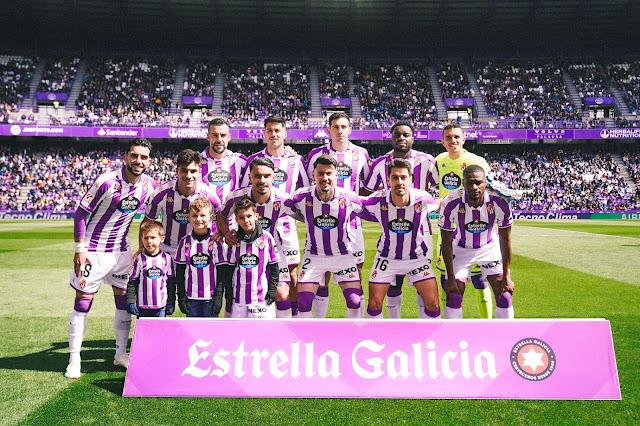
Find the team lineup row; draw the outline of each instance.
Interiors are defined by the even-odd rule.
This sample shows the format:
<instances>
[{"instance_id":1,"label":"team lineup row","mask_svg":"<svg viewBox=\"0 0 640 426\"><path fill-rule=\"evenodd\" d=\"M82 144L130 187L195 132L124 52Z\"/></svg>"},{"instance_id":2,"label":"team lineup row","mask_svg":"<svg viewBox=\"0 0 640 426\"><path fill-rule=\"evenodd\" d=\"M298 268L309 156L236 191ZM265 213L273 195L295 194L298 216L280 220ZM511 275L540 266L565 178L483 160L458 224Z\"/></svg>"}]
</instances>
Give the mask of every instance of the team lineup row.
<instances>
[{"instance_id":1,"label":"team lineup row","mask_svg":"<svg viewBox=\"0 0 640 426\"><path fill-rule=\"evenodd\" d=\"M131 141L122 169L102 174L83 197L74 219L76 250L70 283L77 293L69 327L70 360L65 376L72 378L80 377L80 351L90 305L102 282L111 286L114 292L116 348L114 365L128 366L127 345L132 313L142 316L162 316L173 313L177 291L179 308L188 316L217 316L226 298L225 317L313 317L326 316L329 278L341 287L347 304L346 318L363 318L364 304L361 280L365 249L361 220L379 222L382 230L369 280L368 318L382 317L382 304L386 296L388 317L400 318L403 278L416 287L420 318L436 318L462 318L461 301L469 277L478 293L482 317L492 317L491 291L496 298L496 318L514 318L511 297L514 288L509 276L511 212L506 198L486 189L489 167L485 160L464 150L464 133L456 123L443 129L442 144L447 150L436 158L412 149L414 127L404 120L392 126L392 151L372 162L366 150L349 142L350 118L342 112L329 117L330 144L311 150L307 161L284 145L287 132L283 118L274 115L265 119L266 148L248 158L228 150L230 130L224 119L212 119L208 128L209 147L201 154L188 149L178 153L177 178L154 188L154 182L144 174L151 161L151 144L142 138ZM136 211L142 203L148 204L141 228L140 245L131 271L132 256L127 236ZM434 256L429 216L431 211L440 211L439 225L442 237L441 256ZM305 223L307 231L304 254L301 260L294 219ZM437 200L428 193L437 186L442 200ZM436 273L443 288L439 293Z\"/></svg>"}]
</instances>

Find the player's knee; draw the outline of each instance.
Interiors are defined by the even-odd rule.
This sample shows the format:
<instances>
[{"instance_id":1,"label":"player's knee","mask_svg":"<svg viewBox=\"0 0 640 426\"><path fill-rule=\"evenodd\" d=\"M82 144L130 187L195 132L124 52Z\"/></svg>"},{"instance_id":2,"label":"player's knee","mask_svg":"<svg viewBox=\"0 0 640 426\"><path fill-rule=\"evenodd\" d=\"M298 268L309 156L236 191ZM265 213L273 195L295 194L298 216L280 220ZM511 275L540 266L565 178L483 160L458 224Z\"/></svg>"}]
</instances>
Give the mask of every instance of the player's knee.
<instances>
[{"instance_id":1,"label":"player's knee","mask_svg":"<svg viewBox=\"0 0 640 426\"><path fill-rule=\"evenodd\" d=\"M425 308L430 311L435 311L439 309L439 299L438 297L434 298L428 297L425 301L423 298L424 306Z\"/></svg>"},{"instance_id":2,"label":"player's knee","mask_svg":"<svg viewBox=\"0 0 640 426\"><path fill-rule=\"evenodd\" d=\"M298 293L298 310L301 312L310 312L312 308L313 303L315 296L313 292L305 291Z\"/></svg>"},{"instance_id":3,"label":"player's knee","mask_svg":"<svg viewBox=\"0 0 640 426\"><path fill-rule=\"evenodd\" d=\"M382 309L382 302L383 301L370 298L368 302L368 308L376 311Z\"/></svg>"},{"instance_id":4,"label":"player's knee","mask_svg":"<svg viewBox=\"0 0 640 426\"><path fill-rule=\"evenodd\" d=\"M276 301L281 301L288 300L289 298L289 287L287 283L279 283L277 287Z\"/></svg>"},{"instance_id":5,"label":"player's knee","mask_svg":"<svg viewBox=\"0 0 640 426\"><path fill-rule=\"evenodd\" d=\"M483 278L482 274L478 274L480 275L472 275L471 278L472 285L473 285L475 289L480 289L478 290L484 289L488 287L487 281Z\"/></svg>"},{"instance_id":6,"label":"player's knee","mask_svg":"<svg viewBox=\"0 0 640 426\"><path fill-rule=\"evenodd\" d=\"M74 310L79 313L88 313L92 305L93 299L94 298L84 298L76 297L75 299L74 306Z\"/></svg>"},{"instance_id":7,"label":"player's knee","mask_svg":"<svg viewBox=\"0 0 640 426\"><path fill-rule=\"evenodd\" d=\"M463 298L462 295L455 293L451 293L447 295L447 299L446 306L451 307L449 308L460 309L461 307Z\"/></svg>"},{"instance_id":8,"label":"player's knee","mask_svg":"<svg viewBox=\"0 0 640 426\"><path fill-rule=\"evenodd\" d=\"M121 310L126 310L126 294L114 294L115 308Z\"/></svg>"},{"instance_id":9,"label":"player's knee","mask_svg":"<svg viewBox=\"0 0 640 426\"><path fill-rule=\"evenodd\" d=\"M496 306L500 308L508 308L512 306L512 297L510 293L506 292L497 297L496 300Z\"/></svg>"},{"instance_id":10,"label":"player's knee","mask_svg":"<svg viewBox=\"0 0 640 426\"><path fill-rule=\"evenodd\" d=\"M320 286L317 291L316 296L321 297L329 297L329 287L325 285L326 286Z\"/></svg>"},{"instance_id":11,"label":"player's knee","mask_svg":"<svg viewBox=\"0 0 640 426\"><path fill-rule=\"evenodd\" d=\"M346 302L347 308L352 309L358 309L360 306L361 297L360 299L360 289L356 288L347 288L343 290L343 294L345 298Z\"/></svg>"}]
</instances>

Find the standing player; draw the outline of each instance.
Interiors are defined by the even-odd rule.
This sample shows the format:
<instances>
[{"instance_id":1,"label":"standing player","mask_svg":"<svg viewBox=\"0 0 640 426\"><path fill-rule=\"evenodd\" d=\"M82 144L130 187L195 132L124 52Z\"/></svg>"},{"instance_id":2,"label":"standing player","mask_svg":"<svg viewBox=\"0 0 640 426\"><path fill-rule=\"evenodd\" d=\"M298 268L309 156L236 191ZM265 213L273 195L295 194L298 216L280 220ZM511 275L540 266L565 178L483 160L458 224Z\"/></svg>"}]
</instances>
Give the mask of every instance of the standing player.
<instances>
[{"instance_id":1,"label":"standing player","mask_svg":"<svg viewBox=\"0 0 640 426\"><path fill-rule=\"evenodd\" d=\"M269 232L255 225L258 217L256 205L249 199L245 197L237 200L233 205L234 217L239 226L237 233L238 243L230 247L226 257L233 268L218 268L218 281L210 305L212 315L217 316L222 306L223 285L229 293L233 284L232 294L234 295L232 314L232 318L275 318L273 303L276 299L276 291L279 281L279 258L273 237Z\"/></svg>"},{"instance_id":2,"label":"standing player","mask_svg":"<svg viewBox=\"0 0 640 426\"><path fill-rule=\"evenodd\" d=\"M462 129L458 123L450 123L444 127L442 143L446 150L435 158L440 180L439 185L439 195L441 199L462 186L463 172L466 167L473 164L478 165L483 168L487 175L490 171L490 166L483 158L466 151L463 147L466 140ZM492 318L492 308L491 291L477 264L472 269L470 278L478 297L480 318ZM444 265L439 250L434 270L439 277L442 285L444 282ZM441 292L441 308L445 306L446 300L442 299L446 294Z\"/></svg>"},{"instance_id":3,"label":"standing player","mask_svg":"<svg viewBox=\"0 0 640 426\"><path fill-rule=\"evenodd\" d=\"M329 155L337 161L337 178L335 186L360 194L362 184L366 179L370 170L370 159L367 150L350 142L348 137L352 130L349 115L341 112L331 114L328 121L329 125L328 131L331 137L331 143L311 150L308 157L307 172L311 179L315 161L320 155ZM355 258L359 275L364 261L365 250L361 218L352 216L349 226L349 238L352 249L352 253ZM328 306L328 286L323 286L318 291L315 301L315 317L325 317ZM330 277L328 273L325 277L328 283ZM361 296L363 296L362 289L360 289ZM360 305L364 308L364 301Z\"/></svg>"},{"instance_id":4,"label":"standing player","mask_svg":"<svg viewBox=\"0 0 640 426\"><path fill-rule=\"evenodd\" d=\"M412 164L402 159L393 159L387 164L388 190L379 190L363 201L363 218L381 223L382 233L377 245L377 254L374 261L369 280L369 300L367 310L367 318L382 318L382 303L392 281L396 285L395 276L408 276L409 285L414 285L424 306L420 313L420 318L440 318L438 287L431 267L432 257L432 235L428 212L437 210L440 204L428 192L413 188Z\"/></svg>"},{"instance_id":5,"label":"standing player","mask_svg":"<svg viewBox=\"0 0 640 426\"><path fill-rule=\"evenodd\" d=\"M325 273L333 273L334 279L340 286L346 301L347 309L346 318L359 318L361 299L361 280L357 270L356 260L352 253L348 235L349 222L352 213L360 213L363 209L358 195L351 191L336 186L338 163L334 158L328 155L319 155L314 162L314 170L312 176L317 184L297 190L291 198L285 202L286 213L306 223L307 233L304 256L302 261L298 284L299 317L312 318L311 311L316 293L320 285L326 286Z\"/></svg>"},{"instance_id":6,"label":"standing player","mask_svg":"<svg viewBox=\"0 0 640 426\"><path fill-rule=\"evenodd\" d=\"M381 189L388 189L387 172L387 166L395 159L403 159L409 162L412 167L413 187L425 191L434 192L439 180L435 160L431 155L412 149L414 139L415 129L412 124L406 121L398 121L391 127L391 138L392 150L374 161L369 175L363 186L371 192ZM387 310L389 318L401 318L402 288L404 276L397 276L395 285L389 287L387 294ZM417 298L420 314L424 312L423 298L417 293Z\"/></svg>"},{"instance_id":7,"label":"standing player","mask_svg":"<svg viewBox=\"0 0 640 426\"><path fill-rule=\"evenodd\" d=\"M208 148L203 151L202 156L203 161L201 167L202 181L209 184L216 194L219 200L224 200L229 192L240 187L241 181L247 164L247 160L245 156L238 153L234 153L227 149L231 138L229 126L223 118L215 118L209 122L207 138L210 144Z\"/></svg>"},{"instance_id":8,"label":"standing player","mask_svg":"<svg viewBox=\"0 0 640 426\"><path fill-rule=\"evenodd\" d=\"M217 218L220 233L224 236L226 243L230 246L238 245L239 241L235 231L228 229L228 219L234 211L236 203L239 199L248 198L253 202L258 216L257 222L260 228L270 235L275 236L279 251L282 252L280 236L276 232L277 225L282 217L286 215L283 209L284 202L290 197L285 193L272 186L275 174L275 165L268 157L254 157L249 166L249 174L251 186L234 191L229 194ZM276 301L277 317L292 317L291 304L289 297L289 271L286 258L280 257L278 295Z\"/></svg>"},{"instance_id":9,"label":"standing player","mask_svg":"<svg viewBox=\"0 0 640 426\"><path fill-rule=\"evenodd\" d=\"M145 217L141 225L141 229L149 222L157 220L161 215L161 221L167 235L159 248L168 253L175 259L178 244L183 237L192 231L192 227L189 221L189 206L191 201L200 196L206 197L211 203L215 214L220 210L220 202L212 189L200 180L201 172L201 156L199 152L190 149L186 149L179 152L177 159L176 178L168 181L159 186L149 199Z\"/></svg>"},{"instance_id":10,"label":"standing player","mask_svg":"<svg viewBox=\"0 0 640 426\"><path fill-rule=\"evenodd\" d=\"M145 202L154 189L154 180L143 174L151 162L151 142L142 138L132 139L123 158L124 166L119 170L105 173L98 177L83 197L74 217L74 232L75 244L74 269L70 277L70 284L76 291L75 301L69 324L69 341L70 359L64 376L70 378L79 378L81 374L81 358L80 353L86 326L86 316L90 309L94 295L99 289L102 282L112 287L115 303L114 327L116 340L116 348L113 365L128 367L128 355L126 351L131 324L131 317L126 308L126 289L131 263L131 254L128 234L131 224L140 205Z\"/></svg>"},{"instance_id":11,"label":"standing player","mask_svg":"<svg viewBox=\"0 0 640 426\"><path fill-rule=\"evenodd\" d=\"M482 167L477 165L470 165L463 171L463 188L450 194L444 198L438 224L442 232L442 254L446 267L446 279L444 287L447 299L445 310L445 318L462 318L462 300L472 265L479 265L483 275L489 282L493 290L496 301L496 318L514 318L514 310L512 304L512 296L514 285L510 277L510 264L512 255L511 244L511 226L513 222L508 201L496 194L490 194L486 190L487 183L485 173ZM496 236L495 227L499 230Z\"/></svg>"},{"instance_id":12,"label":"standing player","mask_svg":"<svg viewBox=\"0 0 640 426\"><path fill-rule=\"evenodd\" d=\"M282 116L274 115L266 118L264 124L265 128L264 135L267 145L265 149L248 157L248 165L254 158L262 157L270 159L275 166L275 172L273 186L278 189L290 195L298 188L309 186L309 178L306 171L303 157L285 149L285 140L287 136L286 122ZM297 314L297 267L300 261L299 244L297 229L293 219L285 215L278 221L276 230L279 235L281 262L287 262L290 282L289 287L289 297L293 314ZM241 187L249 186L250 182L249 177L250 172L246 171ZM274 237L278 240L278 235L272 233Z\"/></svg>"}]
</instances>

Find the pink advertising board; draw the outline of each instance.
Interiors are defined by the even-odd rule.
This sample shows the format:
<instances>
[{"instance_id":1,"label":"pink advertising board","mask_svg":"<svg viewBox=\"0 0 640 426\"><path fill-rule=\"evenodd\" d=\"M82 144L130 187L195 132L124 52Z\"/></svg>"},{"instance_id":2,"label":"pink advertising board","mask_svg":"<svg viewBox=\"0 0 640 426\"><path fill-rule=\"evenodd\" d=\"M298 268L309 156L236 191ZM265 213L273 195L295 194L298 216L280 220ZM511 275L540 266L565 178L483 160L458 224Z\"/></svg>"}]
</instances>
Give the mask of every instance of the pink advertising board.
<instances>
[{"instance_id":1,"label":"pink advertising board","mask_svg":"<svg viewBox=\"0 0 640 426\"><path fill-rule=\"evenodd\" d=\"M249 320L180 318L176 319L140 319L136 322L129 366L123 396L275 397L431 398L560 399L621 399L609 321L599 319L571 320L377 320Z\"/></svg>"}]
</instances>

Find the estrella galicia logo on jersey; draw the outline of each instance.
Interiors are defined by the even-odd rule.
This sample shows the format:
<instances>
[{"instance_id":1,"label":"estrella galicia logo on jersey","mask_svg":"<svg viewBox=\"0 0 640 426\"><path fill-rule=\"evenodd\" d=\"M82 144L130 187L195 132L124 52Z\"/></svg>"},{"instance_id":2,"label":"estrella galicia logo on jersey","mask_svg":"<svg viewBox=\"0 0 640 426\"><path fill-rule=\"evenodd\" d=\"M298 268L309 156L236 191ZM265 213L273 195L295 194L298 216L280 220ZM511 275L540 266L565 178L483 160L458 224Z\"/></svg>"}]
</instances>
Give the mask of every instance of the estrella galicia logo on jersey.
<instances>
[{"instance_id":1,"label":"estrella galicia logo on jersey","mask_svg":"<svg viewBox=\"0 0 640 426\"><path fill-rule=\"evenodd\" d=\"M343 162L339 162L338 164L337 171L337 176L339 180L345 180L350 178L352 174L352 168L347 164Z\"/></svg>"},{"instance_id":2,"label":"estrella galicia logo on jersey","mask_svg":"<svg viewBox=\"0 0 640 426\"><path fill-rule=\"evenodd\" d=\"M159 279L162 275L162 269L156 266L147 269L146 272L146 276L151 279Z\"/></svg>"},{"instance_id":3,"label":"estrella galicia logo on jersey","mask_svg":"<svg viewBox=\"0 0 640 426\"><path fill-rule=\"evenodd\" d=\"M246 253L241 256L240 255L239 264L240 266L246 269L250 269L255 267L258 266L259 262L259 257L256 255L252 253Z\"/></svg>"},{"instance_id":4,"label":"estrella galicia logo on jersey","mask_svg":"<svg viewBox=\"0 0 640 426\"><path fill-rule=\"evenodd\" d=\"M472 234L479 234L486 231L489 227L489 224L485 222L476 219L471 222L467 223L466 223L464 227L466 231Z\"/></svg>"},{"instance_id":5,"label":"estrella galicia logo on jersey","mask_svg":"<svg viewBox=\"0 0 640 426\"><path fill-rule=\"evenodd\" d=\"M211 262L211 260L210 256L206 253L199 252L191 256L190 261L190 263L193 267L198 268L203 268L208 267Z\"/></svg>"},{"instance_id":6,"label":"estrella galicia logo on jersey","mask_svg":"<svg viewBox=\"0 0 640 426\"><path fill-rule=\"evenodd\" d=\"M218 186L222 186L227 184L231 181L232 177L230 172L222 169L223 168L217 168L208 174L208 181L213 185Z\"/></svg>"},{"instance_id":7,"label":"estrella galicia logo on jersey","mask_svg":"<svg viewBox=\"0 0 640 426\"><path fill-rule=\"evenodd\" d=\"M442 184L446 189L450 190L454 190L460 187L462 183L461 178L452 171L450 173L443 175L442 180Z\"/></svg>"},{"instance_id":8,"label":"estrella galicia logo on jersey","mask_svg":"<svg viewBox=\"0 0 640 426\"><path fill-rule=\"evenodd\" d=\"M137 198L132 195L130 195L121 199L117 206L118 210L124 213L135 213L138 209L140 202Z\"/></svg>"},{"instance_id":9,"label":"estrella galicia logo on jersey","mask_svg":"<svg viewBox=\"0 0 640 426\"><path fill-rule=\"evenodd\" d=\"M533 338L526 338L517 342L513 347L510 354L510 358L511 366L518 375L527 380L534 381L540 381L545 379L551 375L556 367L556 357L552 348L545 342L539 339Z\"/></svg>"},{"instance_id":10,"label":"estrella galicia logo on jersey","mask_svg":"<svg viewBox=\"0 0 640 426\"><path fill-rule=\"evenodd\" d=\"M411 232L413 229L413 223L410 221L403 218L392 219L388 224L388 229L392 232L399 234L405 234Z\"/></svg>"},{"instance_id":11,"label":"estrella galicia logo on jersey","mask_svg":"<svg viewBox=\"0 0 640 426\"><path fill-rule=\"evenodd\" d=\"M172 216L173 220L182 225L188 224L189 220L188 215L189 213L187 209L183 209L181 210L175 211Z\"/></svg>"},{"instance_id":12,"label":"estrella galicia logo on jersey","mask_svg":"<svg viewBox=\"0 0 640 426\"><path fill-rule=\"evenodd\" d=\"M273 185L275 186L279 186L286 183L288 179L288 175L286 171L279 169L281 168L276 168L274 174L274 178Z\"/></svg>"},{"instance_id":13,"label":"estrella galicia logo on jersey","mask_svg":"<svg viewBox=\"0 0 640 426\"><path fill-rule=\"evenodd\" d=\"M327 214L323 214L323 215L315 217L313 221L315 226L323 230L328 230L336 228L338 225L338 219L335 217Z\"/></svg>"},{"instance_id":14,"label":"estrella galicia logo on jersey","mask_svg":"<svg viewBox=\"0 0 640 426\"><path fill-rule=\"evenodd\" d=\"M271 225L272 224L272 220L269 218L262 216L261 216L256 220L256 224L258 224L263 230L267 230Z\"/></svg>"}]
</instances>

